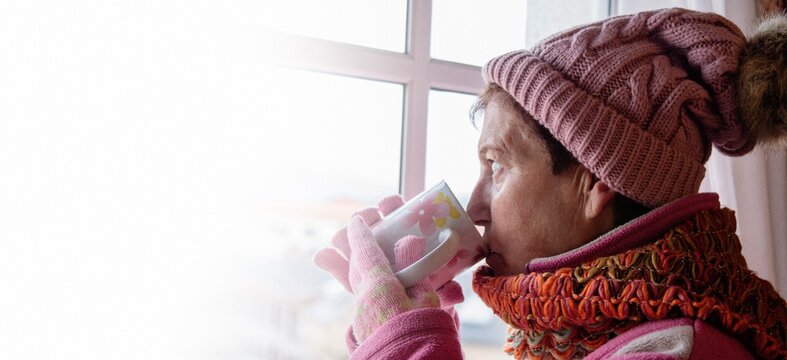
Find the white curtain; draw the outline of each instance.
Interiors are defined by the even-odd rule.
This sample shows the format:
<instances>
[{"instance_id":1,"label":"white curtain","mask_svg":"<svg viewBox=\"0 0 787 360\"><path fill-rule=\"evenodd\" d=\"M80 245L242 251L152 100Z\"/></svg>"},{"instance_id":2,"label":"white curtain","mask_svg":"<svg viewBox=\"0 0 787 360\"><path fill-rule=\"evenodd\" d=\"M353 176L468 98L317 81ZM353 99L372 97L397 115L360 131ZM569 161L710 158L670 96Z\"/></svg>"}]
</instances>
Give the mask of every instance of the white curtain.
<instances>
[{"instance_id":1,"label":"white curtain","mask_svg":"<svg viewBox=\"0 0 787 360\"><path fill-rule=\"evenodd\" d=\"M758 273L761 277L770 281L783 297L787 297L787 224L787 151L770 151L757 150L745 156L736 158L726 156L715 150L706 166L707 173L699 191L719 193L722 205L735 210L738 222L738 234L741 239L744 254L750 268ZM642 0L618 0L613 2L614 15L623 15L645 10L670 7L680 7L702 11L714 12L726 17L738 25L744 33L749 33L756 24L757 9L755 0L666 0L662 1Z\"/></svg>"}]
</instances>

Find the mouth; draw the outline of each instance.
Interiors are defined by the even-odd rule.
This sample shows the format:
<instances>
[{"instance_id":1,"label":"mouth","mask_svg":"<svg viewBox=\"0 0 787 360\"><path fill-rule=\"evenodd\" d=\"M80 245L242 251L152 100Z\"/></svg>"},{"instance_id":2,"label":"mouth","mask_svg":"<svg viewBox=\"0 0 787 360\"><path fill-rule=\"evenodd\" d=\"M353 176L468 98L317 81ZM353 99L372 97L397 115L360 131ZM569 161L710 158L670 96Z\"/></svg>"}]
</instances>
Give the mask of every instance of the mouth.
<instances>
[{"instance_id":1,"label":"mouth","mask_svg":"<svg viewBox=\"0 0 787 360\"><path fill-rule=\"evenodd\" d=\"M488 250L485 260L486 264L494 269L501 265L502 259L501 255L491 250L489 252Z\"/></svg>"}]
</instances>

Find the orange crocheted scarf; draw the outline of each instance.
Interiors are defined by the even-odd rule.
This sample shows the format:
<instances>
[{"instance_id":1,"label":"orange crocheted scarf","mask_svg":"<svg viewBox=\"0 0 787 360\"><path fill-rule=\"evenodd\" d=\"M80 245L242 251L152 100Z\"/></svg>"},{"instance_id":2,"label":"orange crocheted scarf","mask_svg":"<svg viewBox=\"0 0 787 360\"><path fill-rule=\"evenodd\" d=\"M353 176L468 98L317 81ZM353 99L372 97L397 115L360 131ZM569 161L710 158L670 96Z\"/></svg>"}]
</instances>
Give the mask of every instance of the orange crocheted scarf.
<instances>
[{"instance_id":1,"label":"orange crocheted scarf","mask_svg":"<svg viewBox=\"0 0 787 360\"><path fill-rule=\"evenodd\" d=\"M735 215L729 208L699 212L688 220L674 227L649 244L611 256L598 258L573 268L562 268L552 272L522 274L514 276L494 276L493 270L486 266L478 269L473 279L473 289L494 312L511 326L505 350L517 359L570 358L582 357L616 336L645 321L684 317L701 319L733 335L758 357L768 359L784 358L787 354L785 324L787 320L787 306L771 284L759 278L747 268L735 230Z\"/></svg>"}]
</instances>

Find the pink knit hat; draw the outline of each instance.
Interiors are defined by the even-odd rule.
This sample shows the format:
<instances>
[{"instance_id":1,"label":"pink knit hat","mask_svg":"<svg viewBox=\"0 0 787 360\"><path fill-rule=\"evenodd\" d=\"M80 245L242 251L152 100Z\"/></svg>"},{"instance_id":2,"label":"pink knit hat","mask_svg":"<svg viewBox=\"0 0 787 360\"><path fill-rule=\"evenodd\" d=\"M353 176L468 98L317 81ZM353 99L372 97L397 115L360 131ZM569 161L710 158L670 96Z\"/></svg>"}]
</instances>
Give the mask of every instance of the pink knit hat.
<instances>
[{"instance_id":1,"label":"pink knit hat","mask_svg":"<svg viewBox=\"0 0 787 360\"><path fill-rule=\"evenodd\" d=\"M711 143L728 155L743 155L752 149L756 141L748 137L738 115L735 86L740 57L746 45L746 38L732 22L718 15L679 9L667 9L618 17L568 30L543 40L530 51L515 51L493 59L484 66L485 81L497 84L513 96L520 105L555 136L584 166L615 190L647 206L656 207L698 191L710 153Z\"/></svg>"}]
</instances>

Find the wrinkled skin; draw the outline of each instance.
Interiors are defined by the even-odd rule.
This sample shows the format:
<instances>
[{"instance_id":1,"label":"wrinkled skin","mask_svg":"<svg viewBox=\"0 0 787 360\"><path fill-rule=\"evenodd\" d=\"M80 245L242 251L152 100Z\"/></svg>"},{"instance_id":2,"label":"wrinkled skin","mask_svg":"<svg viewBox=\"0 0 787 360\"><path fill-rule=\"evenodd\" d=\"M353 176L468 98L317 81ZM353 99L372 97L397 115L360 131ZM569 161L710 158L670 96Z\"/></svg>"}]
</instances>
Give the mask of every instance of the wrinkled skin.
<instances>
[{"instance_id":1,"label":"wrinkled skin","mask_svg":"<svg viewBox=\"0 0 787 360\"><path fill-rule=\"evenodd\" d=\"M553 174L551 158L543 141L538 136L531 119L525 119L507 103L494 99L486 106L483 126L478 146L481 172L468 205L468 214L478 226L484 226L484 237L491 251L485 262L499 275L511 275L523 272L526 264L535 258L557 255L585 244L597 236L612 229L614 224L611 202L614 192L602 182L597 180L583 165L574 165L558 175Z\"/></svg>"}]
</instances>

